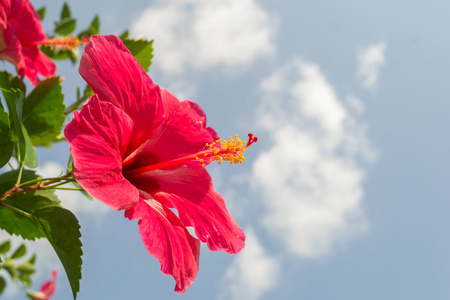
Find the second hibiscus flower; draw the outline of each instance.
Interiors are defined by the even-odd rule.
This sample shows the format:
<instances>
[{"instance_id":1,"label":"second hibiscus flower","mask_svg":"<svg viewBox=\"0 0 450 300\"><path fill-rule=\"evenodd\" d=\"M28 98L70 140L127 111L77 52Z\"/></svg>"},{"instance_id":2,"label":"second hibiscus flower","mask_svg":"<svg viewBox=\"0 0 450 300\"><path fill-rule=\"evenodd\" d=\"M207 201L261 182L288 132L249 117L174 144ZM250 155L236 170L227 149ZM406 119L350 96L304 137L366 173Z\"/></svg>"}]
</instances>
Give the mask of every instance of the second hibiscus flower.
<instances>
[{"instance_id":1,"label":"second hibiscus flower","mask_svg":"<svg viewBox=\"0 0 450 300\"><path fill-rule=\"evenodd\" d=\"M159 260L162 272L173 276L176 282L175 290L181 294L193 282L198 271L200 244L199 240L206 243L210 250L237 253L244 247L245 235L227 211L223 198L213 189L212 180L204 166L215 160L219 161L242 162L244 149L257 140L250 133L248 142L243 142L237 138L222 141L211 127L206 127L206 117L201 107L190 101L180 101L169 92L156 86L117 36L93 36L85 48L80 64L80 73L96 93L67 126L65 130L65 135L70 144L74 163L74 175L83 188L94 197L116 210L125 210L125 216L131 220L137 219L141 237L149 253ZM194 227L196 239L187 230L188 226ZM172 210L178 211L178 217Z\"/></svg>"},{"instance_id":2,"label":"second hibiscus flower","mask_svg":"<svg viewBox=\"0 0 450 300\"><path fill-rule=\"evenodd\" d=\"M47 37L43 31L41 21L32 4L27 0L0 0L0 59L8 61L15 65L17 72L22 79L26 75L34 86L39 82L38 74L46 77L50 77L54 75L56 70L56 66L39 48L39 44L47 40Z\"/></svg>"}]
</instances>

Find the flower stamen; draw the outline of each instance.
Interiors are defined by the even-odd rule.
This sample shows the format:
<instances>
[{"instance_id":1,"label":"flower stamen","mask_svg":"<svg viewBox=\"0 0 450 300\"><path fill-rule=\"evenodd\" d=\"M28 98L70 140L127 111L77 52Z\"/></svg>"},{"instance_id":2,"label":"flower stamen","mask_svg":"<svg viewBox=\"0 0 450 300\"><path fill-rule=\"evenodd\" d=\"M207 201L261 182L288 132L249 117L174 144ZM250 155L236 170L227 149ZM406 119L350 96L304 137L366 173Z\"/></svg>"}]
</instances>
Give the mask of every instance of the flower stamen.
<instances>
[{"instance_id":1,"label":"flower stamen","mask_svg":"<svg viewBox=\"0 0 450 300\"><path fill-rule=\"evenodd\" d=\"M85 44L89 41L87 35L83 36L81 40L75 35L69 35L71 36L60 37L56 37L42 41L35 42L31 45L43 45L48 46L52 49L55 47L59 48L62 50L73 50L78 48L81 44Z\"/></svg>"},{"instance_id":2,"label":"flower stamen","mask_svg":"<svg viewBox=\"0 0 450 300\"><path fill-rule=\"evenodd\" d=\"M234 138L230 136L228 140L219 139L214 142L210 144L206 143L207 150L200 152L205 157L209 157L209 162L216 161L220 164L224 161L227 161L231 164L243 163L245 160L244 154L246 149L253 143L258 141L257 137L253 136L250 132L248 135L249 138L247 142L240 139L236 133ZM202 162L202 166L206 165L204 162L204 158L200 158L200 156L196 156L196 159Z\"/></svg>"},{"instance_id":3,"label":"flower stamen","mask_svg":"<svg viewBox=\"0 0 450 300\"><path fill-rule=\"evenodd\" d=\"M218 139L212 143L206 143L205 149L195 154L177 158L172 160L158 163L135 169L125 170L123 174L127 176L140 174L160 169L195 160L201 162L203 167L206 166L206 162L216 161L220 164L224 161L228 161L232 164L243 163L245 160L244 154L246 149L252 144L258 141L258 138L253 135L254 134L248 133L248 141L242 141L236 134L234 138L232 136L227 140Z\"/></svg>"}]
</instances>

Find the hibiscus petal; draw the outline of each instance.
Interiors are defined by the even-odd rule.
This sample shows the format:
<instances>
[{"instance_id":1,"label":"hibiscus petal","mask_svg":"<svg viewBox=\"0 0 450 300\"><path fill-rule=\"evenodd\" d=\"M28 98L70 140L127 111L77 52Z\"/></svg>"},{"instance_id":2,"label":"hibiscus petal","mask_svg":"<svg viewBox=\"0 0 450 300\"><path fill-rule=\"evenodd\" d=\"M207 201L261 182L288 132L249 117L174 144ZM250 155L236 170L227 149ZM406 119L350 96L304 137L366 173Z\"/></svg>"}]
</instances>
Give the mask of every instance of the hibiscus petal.
<instances>
[{"instance_id":1,"label":"hibiscus petal","mask_svg":"<svg viewBox=\"0 0 450 300\"><path fill-rule=\"evenodd\" d=\"M163 121L164 117L159 87L153 83L150 78L118 37L111 35L105 36L93 35L84 50L79 69L80 74L98 95L100 100L110 102L120 109L126 112L131 118L135 124L135 128L128 152L132 152L147 139L153 136L155 131Z\"/></svg>"},{"instance_id":2,"label":"hibiscus petal","mask_svg":"<svg viewBox=\"0 0 450 300\"><path fill-rule=\"evenodd\" d=\"M34 86L39 83L38 73L39 74L45 77L51 77L56 71L56 66L43 52L39 50L37 46L30 47L22 47L22 51L25 63L25 77L26 75Z\"/></svg>"},{"instance_id":3,"label":"hibiscus petal","mask_svg":"<svg viewBox=\"0 0 450 300\"><path fill-rule=\"evenodd\" d=\"M10 62L16 66L16 71L22 79L25 74L25 63L24 58L22 52L22 47L19 40L17 38L13 33L11 29L0 32L1 37L2 41L0 42L2 49L0 52L0 59L5 60Z\"/></svg>"},{"instance_id":4,"label":"hibiscus petal","mask_svg":"<svg viewBox=\"0 0 450 300\"><path fill-rule=\"evenodd\" d=\"M43 29L42 28L42 24L39 16L30 1L19 1L15 0L13 1L8 1L11 5L9 14L9 18L15 22L14 25L16 33L15 33L23 46L28 46L35 42L39 41L43 41L47 38Z\"/></svg>"},{"instance_id":5,"label":"hibiscus petal","mask_svg":"<svg viewBox=\"0 0 450 300\"><path fill-rule=\"evenodd\" d=\"M141 191L148 194L162 204L176 209L182 224L185 226L190 226L194 227L197 238L203 242L207 242L208 248L212 251L219 251L224 250L229 253L237 253L245 246L245 234L236 223L228 211L222 196L213 189L212 180L205 168L197 166L193 164L188 164L183 166L171 169L167 168L137 175L128 179Z\"/></svg>"},{"instance_id":6,"label":"hibiscus petal","mask_svg":"<svg viewBox=\"0 0 450 300\"><path fill-rule=\"evenodd\" d=\"M7 14L10 9L8 6L9 3L7 3L4 1L0 1L1 5L0 6L0 26L3 32L4 31L5 31L7 27ZM4 33L2 32L0 34L1 35Z\"/></svg>"},{"instance_id":7,"label":"hibiscus petal","mask_svg":"<svg viewBox=\"0 0 450 300\"><path fill-rule=\"evenodd\" d=\"M140 199L139 203L134 207L125 211L125 216L131 220L140 219L138 223L139 231L145 246L150 254L158 259L161 265L161 270L164 274L173 276L176 282L175 291L182 293L192 284L197 274L199 265L200 244L198 240L191 236L187 230L180 222L176 215L169 209L163 206L155 200L146 200Z\"/></svg>"},{"instance_id":8,"label":"hibiscus petal","mask_svg":"<svg viewBox=\"0 0 450 300\"><path fill-rule=\"evenodd\" d=\"M80 113L74 112L74 119L65 127L65 135L71 146L70 150L74 161L74 174L78 182L89 194L116 210L126 209L136 204L139 198L137 189L122 176L122 161L133 130L133 122L126 113L118 109L110 103L99 101L95 94L82 109Z\"/></svg>"},{"instance_id":9,"label":"hibiscus petal","mask_svg":"<svg viewBox=\"0 0 450 300\"><path fill-rule=\"evenodd\" d=\"M218 134L210 127L206 127L206 116L201 107L197 104L191 101L180 101L167 90L161 88L161 93L164 106L164 113L166 117L165 123L160 127L157 133L153 138L148 140L134 153L125 159L124 164L124 169L130 169L165 161L199 152L205 148L206 143L211 143L219 138Z\"/></svg>"},{"instance_id":10,"label":"hibiscus petal","mask_svg":"<svg viewBox=\"0 0 450 300\"><path fill-rule=\"evenodd\" d=\"M43 30L39 16L29 1L16 1L2 1L0 13L0 24L1 28L0 37L0 58L8 61L14 64L17 72L22 79L25 74L29 78L34 86L39 82L38 74L47 77L54 76L56 69L55 64L39 50L35 43L46 40L46 36Z\"/></svg>"},{"instance_id":11,"label":"hibiscus petal","mask_svg":"<svg viewBox=\"0 0 450 300\"><path fill-rule=\"evenodd\" d=\"M153 153L157 155L162 160L174 158L176 155L181 156L198 152L204 148L205 144L219 139L219 135L210 127L206 127L206 115L200 105L188 100L180 101L166 89L162 89L161 92L165 110L166 122L159 131L165 133L157 139Z\"/></svg>"},{"instance_id":12,"label":"hibiscus petal","mask_svg":"<svg viewBox=\"0 0 450 300\"><path fill-rule=\"evenodd\" d=\"M41 292L45 295L49 297L53 295L56 289L56 280L57 272L58 271L54 270L52 272L52 279L44 282L41 286L40 291ZM49 299L51 298L46 298Z\"/></svg>"}]
</instances>

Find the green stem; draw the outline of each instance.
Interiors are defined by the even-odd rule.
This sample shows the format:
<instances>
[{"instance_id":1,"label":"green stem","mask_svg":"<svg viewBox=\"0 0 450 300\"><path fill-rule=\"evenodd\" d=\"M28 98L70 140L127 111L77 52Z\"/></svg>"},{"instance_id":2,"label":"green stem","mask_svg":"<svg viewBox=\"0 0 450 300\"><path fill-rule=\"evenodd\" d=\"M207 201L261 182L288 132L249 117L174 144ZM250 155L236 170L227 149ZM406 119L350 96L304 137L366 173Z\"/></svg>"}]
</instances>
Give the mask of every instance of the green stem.
<instances>
[{"instance_id":1,"label":"green stem","mask_svg":"<svg viewBox=\"0 0 450 300\"><path fill-rule=\"evenodd\" d=\"M59 183L52 185L47 185L42 187L41 189L54 189L58 187L66 184L70 182L59 182Z\"/></svg>"},{"instance_id":2,"label":"green stem","mask_svg":"<svg viewBox=\"0 0 450 300\"><path fill-rule=\"evenodd\" d=\"M9 209L26 217L31 218L32 216L32 215L17 208L4 203L5 202L0 202L0 206L1 206L5 207Z\"/></svg>"},{"instance_id":3,"label":"green stem","mask_svg":"<svg viewBox=\"0 0 450 300\"><path fill-rule=\"evenodd\" d=\"M28 185L45 181L51 181L49 180L56 181L64 180L67 181L63 184L70 182L75 182L77 181L73 178L68 177L64 178L58 177L50 177L48 178L36 179L25 182L21 184L20 183L20 187L24 187Z\"/></svg>"},{"instance_id":4,"label":"green stem","mask_svg":"<svg viewBox=\"0 0 450 300\"><path fill-rule=\"evenodd\" d=\"M73 174L70 172L57 178L44 181L42 181L42 179L37 183L33 185L25 187L21 187L18 183L12 188L3 194L0 194L0 203L9 196L13 196L14 195L33 191L37 190L42 189L55 183L59 183L56 186L63 184L67 184L67 178ZM65 181L63 183L59 184L61 181Z\"/></svg>"},{"instance_id":5,"label":"green stem","mask_svg":"<svg viewBox=\"0 0 450 300\"><path fill-rule=\"evenodd\" d=\"M41 189L50 189L63 190L80 191L85 191L81 188L76 188L64 187L52 186L48 186L50 187L45 187Z\"/></svg>"},{"instance_id":6,"label":"green stem","mask_svg":"<svg viewBox=\"0 0 450 300\"><path fill-rule=\"evenodd\" d=\"M19 170L18 178L16 184L17 188L20 184L21 179L24 166L24 162L21 162Z\"/></svg>"},{"instance_id":7,"label":"green stem","mask_svg":"<svg viewBox=\"0 0 450 300\"><path fill-rule=\"evenodd\" d=\"M67 115L78 109L78 108L82 103L90 98L90 96L83 96L83 97L77 100L77 101L67 108L67 109L64 113L64 115Z\"/></svg>"}]
</instances>

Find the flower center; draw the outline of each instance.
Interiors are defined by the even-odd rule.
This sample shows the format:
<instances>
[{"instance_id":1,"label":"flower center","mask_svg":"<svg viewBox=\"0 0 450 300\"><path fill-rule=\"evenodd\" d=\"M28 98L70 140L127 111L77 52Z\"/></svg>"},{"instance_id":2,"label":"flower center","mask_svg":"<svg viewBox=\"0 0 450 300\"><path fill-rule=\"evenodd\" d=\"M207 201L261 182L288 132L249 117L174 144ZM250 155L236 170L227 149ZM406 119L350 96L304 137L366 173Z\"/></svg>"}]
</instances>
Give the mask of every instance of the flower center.
<instances>
[{"instance_id":1,"label":"flower center","mask_svg":"<svg viewBox=\"0 0 450 300\"><path fill-rule=\"evenodd\" d=\"M252 144L258 141L257 137L250 133L248 135L248 141L242 141L237 135L226 140L219 139L212 143L207 143L204 150L190 155L159 163L153 164L149 166L124 171L126 176L140 174L163 168L168 167L190 161L199 161L204 167L209 160L209 162L216 161L220 164L224 161L230 162L230 164L243 163L245 160L244 154L246 149Z\"/></svg>"},{"instance_id":2,"label":"flower center","mask_svg":"<svg viewBox=\"0 0 450 300\"><path fill-rule=\"evenodd\" d=\"M43 45L48 46L52 49L55 47L59 48L63 50L72 50L78 48L81 44L85 44L88 42L88 38L85 34L81 40L75 35L69 35L71 36L60 37L56 37L42 41L35 42L31 45Z\"/></svg>"}]
</instances>

